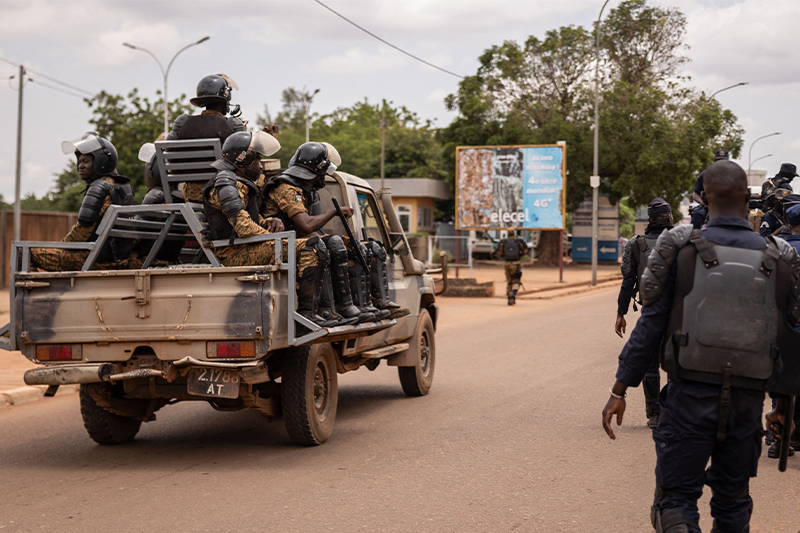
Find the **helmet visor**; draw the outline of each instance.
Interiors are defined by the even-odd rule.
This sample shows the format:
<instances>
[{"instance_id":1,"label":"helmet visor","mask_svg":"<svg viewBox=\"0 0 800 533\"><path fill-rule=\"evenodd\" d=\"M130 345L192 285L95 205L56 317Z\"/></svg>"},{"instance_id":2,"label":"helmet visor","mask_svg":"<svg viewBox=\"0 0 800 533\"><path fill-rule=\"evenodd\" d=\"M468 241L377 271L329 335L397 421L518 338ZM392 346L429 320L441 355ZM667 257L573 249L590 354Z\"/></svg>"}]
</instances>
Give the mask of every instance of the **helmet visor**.
<instances>
[{"instance_id":1,"label":"helmet visor","mask_svg":"<svg viewBox=\"0 0 800 533\"><path fill-rule=\"evenodd\" d=\"M239 90L239 87L237 83L229 76L223 73L220 73L219 76L225 80L229 87L233 88L231 89Z\"/></svg>"},{"instance_id":2,"label":"helmet visor","mask_svg":"<svg viewBox=\"0 0 800 533\"><path fill-rule=\"evenodd\" d=\"M92 135L81 139L76 139L69 141L63 141L61 145L62 151L65 154L71 154L77 151L82 154L90 154L100 149L101 145L99 138L96 136Z\"/></svg>"},{"instance_id":3,"label":"helmet visor","mask_svg":"<svg viewBox=\"0 0 800 533\"><path fill-rule=\"evenodd\" d=\"M330 162L326 170L326 174L330 176L333 176L337 169L337 165L332 162Z\"/></svg>"},{"instance_id":4,"label":"helmet visor","mask_svg":"<svg viewBox=\"0 0 800 533\"><path fill-rule=\"evenodd\" d=\"M321 142L326 147L327 153L327 159L333 163L337 168L342 165L342 161L340 155L336 149L331 144L326 142Z\"/></svg>"},{"instance_id":5,"label":"helmet visor","mask_svg":"<svg viewBox=\"0 0 800 533\"><path fill-rule=\"evenodd\" d=\"M146 143L141 146L138 155L138 159L141 161L146 163L150 161L155 154L156 151L154 143Z\"/></svg>"},{"instance_id":6,"label":"helmet visor","mask_svg":"<svg viewBox=\"0 0 800 533\"><path fill-rule=\"evenodd\" d=\"M263 131L258 130L252 134L251 141L248 150L258 153L263 157L267 157L272 155L279 151L281 147L279 141L271 135Z\"/></svg>"}]
</instances>

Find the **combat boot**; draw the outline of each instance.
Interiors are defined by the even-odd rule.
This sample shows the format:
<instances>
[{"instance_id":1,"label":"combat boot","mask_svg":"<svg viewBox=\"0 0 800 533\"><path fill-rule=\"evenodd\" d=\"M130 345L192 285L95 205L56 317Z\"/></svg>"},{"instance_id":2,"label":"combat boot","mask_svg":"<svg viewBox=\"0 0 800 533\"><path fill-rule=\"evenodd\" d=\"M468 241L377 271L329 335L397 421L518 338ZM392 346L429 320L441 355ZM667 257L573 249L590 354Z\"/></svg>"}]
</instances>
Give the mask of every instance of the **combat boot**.
<instances>
[{"instance_id":1,"label":"combat boot","mask_svg":"<svg viewBox=\"0 0 800 533\"><path fill-rule=\"evenodd\" d=\"M769 458L776 459L780 457L781 439L775 438L771 446L770 446L767 454ZM788 450L788 456L792 457L795 453L794 448L790 446Z\"/></svg>"},{"instance_id":2,"label":"combat boot","mask_svg":"<svg viewBox=\"0 0 800 533\"><path fill-rule=\"evenodd\" d=\"M378 255L371 265L369 281L370 287L370 292L373 304L377 309L389 311L388 319L393 319L407 316L411 312L406 308L404 308L390 299L389 292L387 266L384 259L383 261Z\"/></svg>"},{"instance_id":3,"label":"combat boot","mask_svg":"<svg viewBox=\"0 0 800 533\"><path fill-rule=\"evenodd\" d=\"M298 313L321 327L331 327L339 324L336 319L324 318L318 314L320 296L324 279L319 274L319 270L317 266L312 266L305 269L303 276L299 281L297 293L298 304L297 309Z\"/></svg>"},{"instance_id":4,"label":"combat boot","mask_svg":"<svg viewBox=\"0 0 800 533\"><path fill-rule=\"evenodd\" d=\"M369 307L364 300L362 302L358 270L360 269L358 265L354 265L347 268L349 278L350 292L353 303L359 310L361 314L360 323L365 322L371 322L376 320L376 314L369 309L379 310Z\"/></svg>"},{"instance_id":5,"label":"combat boot","mask_svg":"<svg viewBox=\"0 0 800 533\"><path fill-rule=\"evenodd\" d=\"M336 321L335 326L352 325L358 323L358 317L346 318L337 313L331 278L330 271L327 267L324 271L322 289L320 295L320 304L319 314L323 319Z\"/></svg>"},{"instance_id":6,"label":"combat boot","mask_svg":"<svg viewBox=\"0 0 800 533\"><path fill-rule=\"evenodd\" d=\"M364 312L373 314L376 321L383 320L389 316L390 311L385 309L380 309L372 305L371 301L370 292L369 281L366 273L361 265L357 263L355 266L350 268L351 284L353 298L357 306Z\"/></svg>"},{"instance_id":7,"label":"combat boot","mask_svg":"<svg viewBox=\"0 0 800 533\"><path fill-rule=\"evenodd\" d=\"M511 289L508 293L508 305L511 306L515 305L516 301L516 296L517 290Z\"/></svg>"},{"instance_id":8,"label":"combat boot","mask_svg":"<svg viewBox=\"0 0 800 533\"><path fill-rule=\"evenodd\" d=\"M347 263L341 264L331 264L331 275L336 311L346 319L356 318L359 323L367 320L372 316L363 317L361 312L354 304L352 298L347 267Z\"/></svg>"}]
</instances>

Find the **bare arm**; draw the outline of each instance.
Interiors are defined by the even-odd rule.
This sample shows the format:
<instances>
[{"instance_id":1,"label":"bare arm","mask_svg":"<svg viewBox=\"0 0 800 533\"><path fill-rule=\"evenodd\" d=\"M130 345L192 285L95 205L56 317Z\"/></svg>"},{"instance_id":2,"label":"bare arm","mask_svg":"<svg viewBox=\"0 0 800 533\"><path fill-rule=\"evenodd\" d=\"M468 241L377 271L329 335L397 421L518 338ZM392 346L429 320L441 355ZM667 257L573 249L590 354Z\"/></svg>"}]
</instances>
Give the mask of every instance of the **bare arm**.
<instances>
[{"instance_id":1,"label":"bare arm","mask_svg":"<svg viewBox=\"0 0 800 533\"><path fill-rule=\"evenodd\" d=\"M292 217L292 221L302 233L307 234L313 233L320 229L337 215L336 210L332 208L324 213L312 216L305 212L298 213ZM341 207L342 211L346 218L350 218L354 211L349 207Z\"/></svg>"}]
</instances>

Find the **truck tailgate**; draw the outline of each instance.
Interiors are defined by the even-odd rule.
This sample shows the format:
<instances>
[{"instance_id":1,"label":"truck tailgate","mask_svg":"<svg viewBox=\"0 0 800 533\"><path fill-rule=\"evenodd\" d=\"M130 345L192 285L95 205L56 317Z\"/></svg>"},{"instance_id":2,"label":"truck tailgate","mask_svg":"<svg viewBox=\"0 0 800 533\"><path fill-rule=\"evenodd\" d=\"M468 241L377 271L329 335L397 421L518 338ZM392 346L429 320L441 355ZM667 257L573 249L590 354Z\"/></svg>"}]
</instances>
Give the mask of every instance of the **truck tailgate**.
<instances>
[{"instance_id":1,"label":"truck tailgate","mask_svg":"<svg viewBox=\"0 0 800 533\"><path fill-rule=\"evenodd\" d=\"M14 321L17 326L18 341L27 344L143 341L147 342L238 338L258 338L270 335L263 328L277 304L273 284L279 277L267 267L218 268L205 267L58 273L41 273L19 274L15 282Z\"/></svg>"}]
</instances>

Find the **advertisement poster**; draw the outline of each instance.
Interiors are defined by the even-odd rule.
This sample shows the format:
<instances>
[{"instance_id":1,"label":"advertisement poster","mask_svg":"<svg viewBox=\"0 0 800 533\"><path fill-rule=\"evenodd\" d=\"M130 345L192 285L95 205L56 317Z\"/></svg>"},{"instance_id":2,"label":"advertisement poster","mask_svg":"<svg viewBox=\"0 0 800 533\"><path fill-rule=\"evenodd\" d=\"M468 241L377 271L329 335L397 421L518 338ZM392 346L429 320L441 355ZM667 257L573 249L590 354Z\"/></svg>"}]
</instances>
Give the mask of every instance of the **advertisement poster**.
<instances>
[{"instance_id":1,"label":"advertisement poster","mask_svg":"<svg viewBox=\"0 0 800 533\"><path fill-rule=\"evenodd\" d=\"M540 145L536 146L504 146L458 147L456 154L456 198L456 224L458 229L480 229L484 230L503 229L563 229L566 173L566 147L562 145Z\"/></svg>"}]
</instances>

